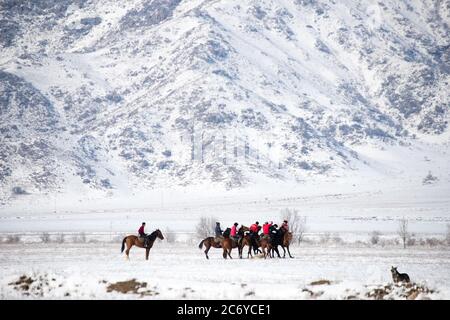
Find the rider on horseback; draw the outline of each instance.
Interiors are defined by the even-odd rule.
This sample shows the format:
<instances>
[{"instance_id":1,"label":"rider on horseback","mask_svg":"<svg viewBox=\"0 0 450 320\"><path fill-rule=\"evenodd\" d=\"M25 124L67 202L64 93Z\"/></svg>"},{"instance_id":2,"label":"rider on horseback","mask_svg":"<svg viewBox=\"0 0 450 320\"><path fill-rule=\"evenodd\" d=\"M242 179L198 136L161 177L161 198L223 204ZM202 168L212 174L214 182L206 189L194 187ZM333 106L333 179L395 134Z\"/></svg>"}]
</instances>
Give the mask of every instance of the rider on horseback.
<instances>
[{"instance_id":1,"label":"rider on horseback","mask_svg":"<svg viewBox=\"0 0 450 320\"><path fill-rule=\"evenodd\" d=\"M273 225L267 222L266 221L263 225L263 237L267 238L268 236L269 238L270 231L269 231L271 226Z\"/></svg>"},{"instance_id":2,"label":"rider on horseback","mask_svg":"<svg viewBox=\"0 0 450 320\"><path fill-rule=\"evenodd\" d=\"M285 229L282 231L287 232L289 231L288 221L286 220L284 220L282 226L281 224L281 229Z\"/></svg>"},{"instance_id":3,"label":"rider on horseback","mask_svg":"<svg viewBox=\"0 0 450 320\"><path fill-rule=\"evenodd\" d=\"M221 229L220 222L216 222L215 233L215 242L220 242L223 238L223 230Z\"/></svg>"},{"instance_id":4,"label":"rider on horseback","mask_svg":"<svg viewBox=\"0 0 450 320\"><path fill-rule=\"evenodd\" d=\"M269 233L271 242L273 244L276 239L279 230L278 229L277 230L278 226L277 224L273 224L275 225L271 225L269 229Z\"/></svg>"},{"instance_id":5,"label":"rider on horseback","mask_svg":"<svg viewBox=\"0 0 450 320\"><path fill-rule=\"evenodd\" d=\"M236 221L231 228L231 231L230 236L233 240L238 241L239 239L239 237L237 233L237 228L238 224Z\"/></svg>"},{"instance_id":6,"label":"rider on horseback","mask_svg":"<svg viewBox=\"0 0 450 320\"><path fill-rule=\"evenodd\" d=\"M144 239L144 247L147 247L148 243L148 236L144 231L144 229L146 224L144 221L138 231L139 237L145 238Z\"/></svg>"},{"instance_id":7,"label":"rider on horseback","mask_svg":"<svg viewBox=\"0 0 450 320\"><path fill-rule=\"evenodd\" d=\"M257 220L255 223L250 226L250 234L251 242L255 250L256 248L257 250L258 246L256 242L256 241L258 238L258 232L260 231L261 227L260 225L259 227L259 223Z\"/></svg>"}]
</instances>

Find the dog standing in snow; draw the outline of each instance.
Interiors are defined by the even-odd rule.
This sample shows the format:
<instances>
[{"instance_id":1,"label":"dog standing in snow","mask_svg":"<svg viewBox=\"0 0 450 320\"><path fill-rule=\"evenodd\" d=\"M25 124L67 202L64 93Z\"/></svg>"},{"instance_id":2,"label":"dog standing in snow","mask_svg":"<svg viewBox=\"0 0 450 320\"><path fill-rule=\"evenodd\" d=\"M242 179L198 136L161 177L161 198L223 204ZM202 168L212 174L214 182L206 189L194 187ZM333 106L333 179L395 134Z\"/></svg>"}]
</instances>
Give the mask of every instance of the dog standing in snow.
<instances>
[{"instance_id":1,"label":"dog standing in snow","mask_svg":"<svg viewBox=\"0 0 450 320\"><path fill-rule=\"evenodd\" d=\"M405 282L409 283L410 282L410 278L409 278L408 274L404 273L399 273L396 266L395 269L392 265L391 270L392 275L394 283L401 282Z\"/></svg>"}]
</instances>

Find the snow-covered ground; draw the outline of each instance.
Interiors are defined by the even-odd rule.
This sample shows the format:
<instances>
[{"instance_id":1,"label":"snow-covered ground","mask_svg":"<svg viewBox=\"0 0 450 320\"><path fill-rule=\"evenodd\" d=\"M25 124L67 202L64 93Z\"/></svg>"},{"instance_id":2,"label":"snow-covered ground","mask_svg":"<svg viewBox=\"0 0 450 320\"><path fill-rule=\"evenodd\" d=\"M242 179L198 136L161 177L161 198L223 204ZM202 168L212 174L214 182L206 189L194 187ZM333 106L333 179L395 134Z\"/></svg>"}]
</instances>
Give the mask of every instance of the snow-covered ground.
<instances>
[{"instance_id":1,"label":"snow-covered ground","mask_svg":"<svg viewBox=\"0 0 450 320\"><path fill-rule=\"evenodd\" d=\"M409 219L410 232L436 234L444 234L450 221L450 184L445 180L429 185L424 185L406 180L400 181L382 180L376 181L350 180L321 181L317 178L305 184L290 184L281 182L268 188L263 186L225 191L204 188L147 190L141 194L122 196L112 196L108 198L82 197L35 196L27 195L7 206L0 207L0 233L17 232L21 233L32 232L135 232L142 221L146 221L148 229L157 228L186 233L193 232L196 224L201 216L214 217L225 226L230 226L235 222L248 225L257 220L261 222L272 220L276 222L282 219L279 212L285 208L297 209L299 215L307 218L308 232L350 233L354 234L378 231L385 233L396 233L399 219L405 217Z\"/></svg>"},{"instance_id":2,"label":"snow-covered ground","mask_svg":"<svg viewBox=\"0 0 450 320\"><path fill-rule=\"evenodd\" d=\"M450 253L448 248L388 248L347 245L302 245L292 247L293 259L265 259L260 258L224 260L219 249L211 249L209 261L194 243L169 243L158 240L151 251L149 261L145 261L144 250L132 248L129 262L120 253L120 241L113 243L59 243L1 244L0 265L2 272L0 287L0 299L26 298L31 299L229 299L344 299L350 298L367 299L367 295L376 288L392 283L390 269L392 265L398 266L400 272L407 272L412 281L435 292L420 295L415 298L450 299ZM134 293L108 292L107 287L113 283L132 280L148 284ZM22 275L33 279L26 290L15 284ZM394 287L393 293L384 298L401 298L398 294L401 288ZM330 284L310 285L317 280L329 280ZM232 256L237 259L237 253L234 249Z\"/></svg>"},{"instance_id":3,"label":"snow-covered ground","mask_svg":"<svg viewBox=\"0 0 450 320\"><path fill-rule=\"evenodd\" d=\"M407 272L415 283L434 291L420 295L415 298L450 299L450 250L444 241L450 221L450 202L448 182L444 179L429 185L417 181L371 180L336 180L329 182L317 179L304 184L265 186L219 192L213 189L163 189L125 197L68 199L24 196L21 201L1 208L0 227L0 265L2 276L0 287L1 299L24 298L40 298L61 299L74 298L119 299L123 298L190 299L200 298L219 299L223 298L330 299L365 299L379 288L390 285L391 281L390 266L398 266L400 272ZM210 260L206 260L195 237L195 229L200 217L213 217L222 222L223 227L231 226L234 221L248 225L259 219L261 223L267 220L282 221L281 211L286 208L296 209L299 215L306 217L306 241L291 250L296 259L243 259L223 260L220 250L211 249ZM147 221L147 233L159 227L164 233L175 232L177 243L157 242L151 252L149 261L144 261L144 250L132 248L130 261L126 261L120 253L120 241L124 235L134 234L142 221ZM148 284L133 293L108 292L107 288L113 283L132 280ZM402 248L397 230L403 216L409 220L408 230L417 243L406 249ZM383 298L405 298L404 288L393 287ZM380 232L380 244L370 245L370 239L372 231ZM20 235L20 243L7 243L9 236ZM45 231L50 234L50 243L43 243L40 238ZM84 231L87 242L73 242L74 237L80 237ZM331 284L315 285L309 284L321 280L330 280ZM66 236L63 244L55 241L62 232ZM440 242L426 242L433 238ZM237 250L232 254L237 259ZM24 284L27 290L20 289Z\"/></svg>"}]
</instances>

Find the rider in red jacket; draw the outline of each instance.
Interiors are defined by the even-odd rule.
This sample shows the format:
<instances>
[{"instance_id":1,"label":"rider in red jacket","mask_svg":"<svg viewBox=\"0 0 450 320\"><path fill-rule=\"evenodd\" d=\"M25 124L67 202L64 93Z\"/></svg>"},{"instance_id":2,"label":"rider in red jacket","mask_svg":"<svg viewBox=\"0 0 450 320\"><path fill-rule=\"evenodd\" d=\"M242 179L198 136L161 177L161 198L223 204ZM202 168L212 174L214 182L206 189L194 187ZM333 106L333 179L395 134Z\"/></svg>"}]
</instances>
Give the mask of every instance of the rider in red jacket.
<instances>
[{"instance_id":1,"label":"rider in red jacket","mask_svg":"<svg viewBox=\"0 0 450 320\"><path fill-rule=\"evenodd\" d=\"M145 234L144 229L146 224L144 221L138 231L139 236L144 238L144 247L147 247L148 238L146 232Z\"/></svg>"},{"instance_id":2,"label":"rider in red jacket","mask_svg":"<svg viewBox=\"0 0 450 320\"><path fill-rule=\"evenodd\" d=\"M270 224L267 222L266 221L263 225L263 234L265 235L269 235L269 232Z\"/></svg>"},{"instance_id":3,"label":"rider in red jacket","mask_svg":"<svg viewBox=\"0 0 450 320\"><path fill-rule=\"evenodd\" d=\"M250 226L250 228L249 228L251 233L257 234L260 229L259 224L259 223L257 220L255 223Z\"/></svg>"}]
</instances>

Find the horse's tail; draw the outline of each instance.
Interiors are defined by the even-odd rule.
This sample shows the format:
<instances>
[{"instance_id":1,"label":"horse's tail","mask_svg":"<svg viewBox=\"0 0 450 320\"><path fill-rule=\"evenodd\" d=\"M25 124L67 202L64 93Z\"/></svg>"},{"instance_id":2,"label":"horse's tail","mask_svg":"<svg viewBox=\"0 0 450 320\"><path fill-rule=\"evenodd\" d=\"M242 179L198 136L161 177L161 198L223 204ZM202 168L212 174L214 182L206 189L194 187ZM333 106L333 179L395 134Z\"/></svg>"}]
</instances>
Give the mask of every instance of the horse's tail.
<instances>
[{"instance_id":1,"label":"horse's tail","mask_svg":"<svg viewBox=\"0 0 450 320\"><path fill-rule=\"evenodd\" d=\"M200 243L198 247L200 248L198 249L202 249L203 244L206 239L203 239Z\"/></svg>"},{"instance_id":2,"label":"horse's tail","mask_svg":"<svg viewBox=\"0 0 450 320\"><path fill-rule=\"evenodd\" d=\"M127 237L125 237L122 242L121 253L123 252L125 248L125 244Z\"/></svg>"}]
</instances>

